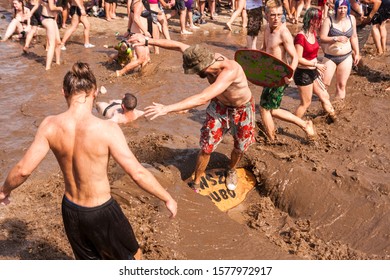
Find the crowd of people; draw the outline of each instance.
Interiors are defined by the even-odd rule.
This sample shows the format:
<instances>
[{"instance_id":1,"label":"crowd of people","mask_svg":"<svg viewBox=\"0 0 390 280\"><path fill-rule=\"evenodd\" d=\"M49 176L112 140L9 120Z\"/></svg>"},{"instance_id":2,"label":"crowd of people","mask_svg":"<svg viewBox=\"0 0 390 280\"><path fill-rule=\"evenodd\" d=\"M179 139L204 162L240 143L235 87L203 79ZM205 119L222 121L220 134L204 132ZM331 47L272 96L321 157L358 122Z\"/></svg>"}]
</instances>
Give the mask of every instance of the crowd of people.
<instances>
[{"instance_id":1,"label":"crowd of people","mask_svg":"<svg viewBox=\"0 0 390 280\"><path fill-rule=\"evenodd\" d=\"M205 22L205 7L208 3L209 18L215 21L220 3L216 0L193 2L189 8L184 0L168 1L128 0L128 19L127 30L119 44L112 45L119 52L112 59L124 67L114 74L120 76L150 63L150 49L158 54L162 48L182 53L184 74L196 74L210 84L200 92L170 105L155 103L145 108L145 112L135 109L138 100L130 93L125 94L122 99L96 103L97 109L108 121L95 117L92 112L98 93L95 76L87 63L77 62L64 77L63 91L69 109L60 115L47 117L41 124L33 142L22 159L12 168L0 189L0 203L8 205L10 193L25 181L51 148L64 174L65 190L62 205L64 226L75 256L79 259L140 259L139 246L130 225L110 193L110 187L107 175L108 160L111 155L140 187L165 202L166 206L174 218L177 210L176 201L138 161L132 153L118 124L134 121L144 115L152 119L173 112L182 112L208 103L206 117L200 132L200 149L190 186L196 191L201 191L201 178L205 172L212 154L227 133L232 133L234 141L229 165L226 171L226 186L231 192L237 188L236 168L244 154L255 141L255 102L243 68L240 64L220 53L215 53L200 44L190 45L170 39L168 25L170 17L179 14L181 35L191 35L187 28L192 29ZM343 102L347 96L346 87L353 65L357 65L360 60L359 30L368 25L372 27L374 40L379 55L386 52L386 34L382 27L390 16L389 0L340 0L319 2L319 7L310 7L309 1L253 0L231 1L231 7L237 8L224 28L231 30L234 21L240 14L243 18L248 49L259 49L285 62L295 71L293 77L284 77L285 84L278 87L264 87L259 101L260 115L267 139L272 142L276 140L274 118L294 124L304 131L310 141L316 138L313 122L304 118L314 93L318 96L324 110L332 121L336 121L337 113L331 102ZM40 19L47 32L47 58L46 69L50 69L54 53L59 64L61 49L65 50L65 43L81 22L84 26L84 48L94 47L89 42L90 28L85 7L81 0L71 0L69 14L72 18L72 24L61 41L55 16L63 10L64 5L56 6L53 0L37 0L28 11L21 0L13 0L14 17L7 30L5 40L15 33L20 37L30 33L32 17L41 6ZM294 113L280 107L285 89L294 81L300 95L300 103ZM97 4L105 9L105 19L110 22L116 18L115 1ZM200 15L196 21L188 20L188 10L199 7ZM328 89L334 76L336 81L336 95L331 99ZM301 24L301 30L293 35L286 23ZM318 56L320 47L325 56L320 60ZM256 41L262 31L263 42ZM175 13L167 13L163 10L174 9Z\"/></svg>"}]
</instances>

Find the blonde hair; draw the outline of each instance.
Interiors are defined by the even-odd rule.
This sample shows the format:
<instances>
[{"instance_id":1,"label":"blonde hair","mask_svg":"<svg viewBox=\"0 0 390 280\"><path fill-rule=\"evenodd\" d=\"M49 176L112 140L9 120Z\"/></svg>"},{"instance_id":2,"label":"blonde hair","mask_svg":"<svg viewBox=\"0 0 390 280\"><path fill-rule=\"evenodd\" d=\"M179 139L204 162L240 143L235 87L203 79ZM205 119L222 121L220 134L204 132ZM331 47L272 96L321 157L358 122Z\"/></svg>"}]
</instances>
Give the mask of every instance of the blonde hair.
<instances>
[{"instance_id":1,"label":"blonde hair","mask_svg":"<svg viewBox=\"0 0 390 280\"><path fill-rule=\"evenodd\" d=\"M269 13L270 9L276 8L283 7L283 4L281 0L268 0L265 6L265 12L268 13Z\"/></svg>"}]
</instances>

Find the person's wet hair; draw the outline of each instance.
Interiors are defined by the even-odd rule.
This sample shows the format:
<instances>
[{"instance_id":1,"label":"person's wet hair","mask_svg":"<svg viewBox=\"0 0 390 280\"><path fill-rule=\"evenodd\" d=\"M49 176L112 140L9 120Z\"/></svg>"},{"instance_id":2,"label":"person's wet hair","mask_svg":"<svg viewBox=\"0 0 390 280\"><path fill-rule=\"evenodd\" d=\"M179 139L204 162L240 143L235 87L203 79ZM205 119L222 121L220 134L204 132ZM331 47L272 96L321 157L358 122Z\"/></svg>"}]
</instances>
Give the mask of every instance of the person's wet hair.
<instances>
[{"instance_id":1,"label":"person's wet hair","mask_svg":"<svg viewBox=\"0 0 390 280\"><path fill-rule=\"evenodd\" d=\"M126 109L130 111L135 109L137 105L137 99L134 95L130 93L126 93L122 100L122 103Z\"/></svg>"},{"instance_id":2,"label":"person's wet hair","mask_svg":"<svg viewBox=\"0 0 390 280\"><path fill-rule=\"evenodd\" d=\"M322 19L322 13L319 9L312 7L310 7L306 12L304 15L303 20L303 24L302 29L306 32L308 32L310 28L311 22L313 20L319 21L319 23Z\"/></svg>"},{"instance_id":3,"label":"person's wet hair","mask_svg":"<svg viewBox=\"0 0 390 280\"><path fill-rule=\"evenodd\" d=\"M72 67L72 69L66 73L63 82L63 88L66 98L74 94L84 93L88 96L97 89L96 78L91 69L88 63L76 62Z\"/></svg>"}]
</instances>

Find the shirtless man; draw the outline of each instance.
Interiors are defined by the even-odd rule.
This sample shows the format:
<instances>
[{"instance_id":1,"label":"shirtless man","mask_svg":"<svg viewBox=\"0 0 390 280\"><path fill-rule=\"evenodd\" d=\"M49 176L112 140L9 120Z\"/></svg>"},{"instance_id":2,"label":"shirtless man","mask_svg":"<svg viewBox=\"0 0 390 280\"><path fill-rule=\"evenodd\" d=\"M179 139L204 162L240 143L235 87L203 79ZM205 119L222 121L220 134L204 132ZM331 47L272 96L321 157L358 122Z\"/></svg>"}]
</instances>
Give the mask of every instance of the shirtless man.
<instances>
[{"instance_id":1,"label":"shirtless man","mask_svg":"<svg viewBox=\"0 0 390 280\"><path fill-rule=\"evenodd\" d=\"M50 149L55 155L63 173L65 188L62 203L62 213L65 230L76 259L139 259L142 255L130 224L117 203L111 196L109 180L107 174L108 161L111 156L141 188L165 202L166 206L171 213L171 217L175 217L177 210L177 205L175 201L150 172L141 165L130 150L122 131L116 123L102 120L94 116L91 111L97 94L96 78L86 63L77 62L65 76L63 83L63 93L68 105L68 110L58 115L48 117L44 119L38 129L33 142L21 160L11 169L4 183L0 188L0 204L10 204L9 197L12 191L26 181L29 176L44 158Z\"/></svg>"},{"instance_id":2,"label":"shirtless man","mask_svg":"<svg viewBox=\"0 0 390 280\"><path fill-rule=\"evenodd\" d=\"M291 60L290 66L295 70L298 63L298 56L295 49L292 35L284 23L282 23L283 9L281 0L268 0L265 8L265 12L268 22L265 28L263 47L262 50L282 60L286 59L286 53L290 56ZM280 106L285 89L294 78L285 78L286 85L274 88L264 88L261 96L260 105L260 113L266 134L270 141L275 141L275 125L273 119L273 117L298 125L302 129L303 129L309 138L314 138L315 133L312 121L305 121L288 111L280 108Z\"/></svg>"},{"instance_id":3,"label":"shirtless man","mask_svg":"<svg viewBox=\"0 0 390 280\"><path fill-rule=\"evenodd\" d=\"M231 161L227 172L226 185L231 191L236 188L237 181L236 166L243 154L254 141L255 113L254 103L244 71L238 63L225 57L219 53L213 53L197 44L192 46L176 41L163 39L149 39L140 34L136 34L128 40L137 45L143 44L156 45L163 48L179 51L183 53L183 66L185 74L196 74L203 78L207 78L210 85L201 92L176 103L169 105L155 103L145 109L145 116L151 116L151 120L171 112L179 112L200 106L209 102L206 119L201 130L200 146L201 150L198 156L192 187L198 192L200 185L200 180L207 167L211 154L222 140L223 136L230 130L234 138L234 148L231 154Z\"/></svg>"},{"instance_id":4,"label":"shirtless man","mask_svg":"<svg viewBox=\"0 0 390 280\"><path fill-rule=\"evenodd\" d=\"M131 122L135 120L144 114L144 112L140 110L135 109L137 105L137 98L133 95L129 93L126 93L122 100L111 100L110 103L104 102L96 102L96 108L100 114L112 121L113 121L119 124L123 124Z\"/></svg>"}]
</instances>

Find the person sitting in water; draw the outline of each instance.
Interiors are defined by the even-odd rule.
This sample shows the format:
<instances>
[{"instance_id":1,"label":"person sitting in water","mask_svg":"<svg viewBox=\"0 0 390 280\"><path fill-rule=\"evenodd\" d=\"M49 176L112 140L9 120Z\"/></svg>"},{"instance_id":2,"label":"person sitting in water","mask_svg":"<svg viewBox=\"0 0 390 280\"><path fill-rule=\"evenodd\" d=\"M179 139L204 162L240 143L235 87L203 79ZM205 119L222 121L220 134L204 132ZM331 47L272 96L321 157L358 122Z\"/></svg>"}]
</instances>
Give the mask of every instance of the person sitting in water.
<instances>
[{"instance_id":1,"label":"person sitting in water","mask_svg":"<svg viewBox=\"0 0 390 280\"><path fill-rule=\"evenodd\" d=\"M148 46L140 46L132 47L126 40L122 40L117 46L112 46L104 45L105 48L112 48L117 49L118 53L111 56L111 59L117 61L121 65L122 69L116 71L112 76L120 77L133 70L139 70L143 67L150 62L150 54Z\"/></svg>"},{"instance_id":2,"label":"person sitting in water","mask_svg":"<svg viewBox=\"0 0 390 280\"><path fill-rule=\"evenodd\" d=\"M23 0L13 0L12 3L13 9L14 11L13 18L9 24L7 28L3 38L2 39L0 35L0 41L5 42L3 41L7 41L12 35L12 38L19 39L25 38L27 34L30 30L31 29L30 20L29 13L30 15L30 9L26 7L25 6Z\"/></svg>"},{"instance_id":3,"label":"person sitting in water","mask_svg":"<svg viewBox=\"0 0 390 280\"><path fill-rule=\"evenodd\" d=\"M117 52L116 54L110 55L110 59L117 62L123 67L132 61L133 58L135 58L135 54L134 49L126 40L122 40L116 45L104 45L105 48L113 48L118 51Z\"/></svg>"},{"instance_id":4,"label":"person sitting in water","mask_svg":"<svg viewBox=\"0 0 390 280\"><path fill-rule=\"evenodd\" d=\"M135 109L137 105L137 98L132 94L126 93L122 100L111 100L110 103L104 102L96 102L96 107L99 113L106 118L119 124L123 124L131 122L144 115L143 111Z\"/></svg>"}]
</instances>

